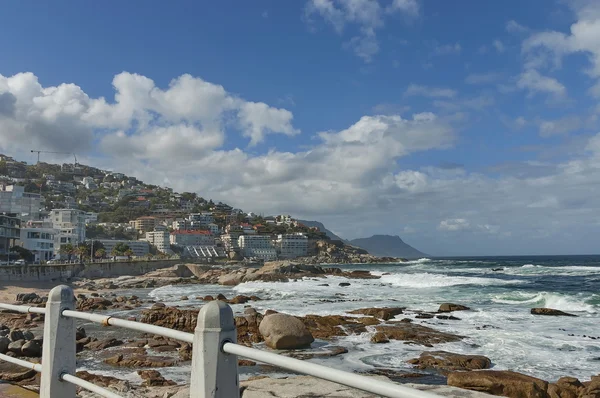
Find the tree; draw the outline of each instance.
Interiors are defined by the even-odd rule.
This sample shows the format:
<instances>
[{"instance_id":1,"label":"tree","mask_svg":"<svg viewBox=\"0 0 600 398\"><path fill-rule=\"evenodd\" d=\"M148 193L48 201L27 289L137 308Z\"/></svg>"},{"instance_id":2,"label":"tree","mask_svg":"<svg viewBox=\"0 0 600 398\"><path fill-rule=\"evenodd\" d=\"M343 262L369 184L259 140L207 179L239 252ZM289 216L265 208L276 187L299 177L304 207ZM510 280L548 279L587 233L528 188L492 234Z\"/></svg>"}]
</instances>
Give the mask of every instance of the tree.
<instances>
[{"instance_id":1,"label":"tree","mask_svg":"<svg viewBox=\"0 0 600 398\"><path fill-rule=\"evenodd\" d=\"M14 252L18 254L19 258L24 260L28 262L32 262L36 259L34 253L27 249L23 247L19 246L14 246L10 248L10 252Z\"/></svg>"},{"instance_id":2,"label":"tree","mask_svg":"<svg viewBox=\"0 0 600 398\"><path fill-rule=\"evenodd\" d=\"M71 259L71 258L75 251L75 249L71 243L67 243L60 246L59 253L62 255L67 255L69 262Z\"/></svg>"},{"instance_id":3,"label":"tree","mask_svg":"<svg viewBox=\"0 0 600 398\"><path fill-rule=\"evenodd\" d=\"M131 258L134 254L133 250L129 249L127 250L123 253L123 254L127 256L129 261L130 259L131 261Z\"/></svg>"},{"instance_id":4,"label":"tree","mask_svg":"<svg viewBox=\"0 0 600 398\"><path fill-rule=\"evenodd\" d=\"M75 254L79 257L79 261L82 262L84 257L86 257L89 255L90 251L90 250L85 243L83 243L74 248L74 254Z\"/></svg>"},{"instance_id":5,"label":"tree","mask_svg":"<svg viewBox=\"0 0 600 398\"><path fill-rule=\"evenodd\" d=\"M105 248L101 248L95 251L95 257L101 259L102 259L106 256L106 252Z\"/></svg>"}]
</instances>

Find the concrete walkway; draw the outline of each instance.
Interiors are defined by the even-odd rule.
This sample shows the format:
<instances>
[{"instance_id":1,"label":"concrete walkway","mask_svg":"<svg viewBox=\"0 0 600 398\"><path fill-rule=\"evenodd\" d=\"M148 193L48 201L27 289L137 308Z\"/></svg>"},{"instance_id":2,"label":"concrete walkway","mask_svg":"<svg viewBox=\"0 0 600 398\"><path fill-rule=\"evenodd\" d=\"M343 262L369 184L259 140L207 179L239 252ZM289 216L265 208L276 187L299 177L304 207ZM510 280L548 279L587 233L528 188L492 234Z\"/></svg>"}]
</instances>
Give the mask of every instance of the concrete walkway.
<instances>
[{"instance_id":1,"label":"concrete walkway","mask_svg":"<svg viewBox=\"0 0 600 398\"><path fill-rule=\"evenodd\" d=\"M0 381L0 397L5 398L35 398L39 397L39 394L30 390L25 389L19 386L10 384L5 384Z\"/></svg>"}]
</instances>

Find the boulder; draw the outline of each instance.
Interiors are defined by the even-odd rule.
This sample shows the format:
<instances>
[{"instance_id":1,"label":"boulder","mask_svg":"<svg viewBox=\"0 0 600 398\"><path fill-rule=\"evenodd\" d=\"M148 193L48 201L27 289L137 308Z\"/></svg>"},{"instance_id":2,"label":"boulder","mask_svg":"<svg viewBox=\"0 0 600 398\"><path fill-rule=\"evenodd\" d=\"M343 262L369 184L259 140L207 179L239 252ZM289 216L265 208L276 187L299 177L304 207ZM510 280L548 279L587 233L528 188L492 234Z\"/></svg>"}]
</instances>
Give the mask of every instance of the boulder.
<instances>
[{"instance_id":1,"label":"boulder","mask_svg":"<svg viewBox=\"0 0 600 398\"><path fill-rule=\"evenodd\" d=\"M380 332L376 332L371 338L370 340L371 342L376 344L389 343L389 340L385 334L385 333Z\"/></svg>"},{"instance_id":2,"label":"boulder","mask_svg":"<svg viewBox=\"0 0 600 398\"><path fill-rule=\"evenodd\" d=\"M86 371L77 371L76 376L82 379L104 388L108 387L123 386L129 386L129 382L110 376L106 376L90 373ZM116 389L119 390L119 388Z\"/></svg>"},{"instance_id":3,"label":"boulder","mask_svg":"<svg viewBox=\"0 0 600 398\"><path fill-rule=\"evenodd\" d=\"M149 356L141 354L136 354L125 356L122 354L118 354L103 361L107 364L119 367L168 367L175 366L177 362L174 358L155 356Z\"/></svg>"},{"instance_id":4,"label":"boulder","mask_svg":"<svg viewBox=\"0 0 600 398\"><path fill-rule=\"evenodd\" d=\"M557 316L565 316L576 317L577 315L572 314L564 312L559 310L548 308L532 308L531 310L531 314L536 315Z\"/></svg>"},{"instance_id":5,"label":"boulder","mask_svg":"<svg viewBox=\"0 0 600 398\"><path fill-rule=\"evenodd\" d=\"M583 384L585 385L585 389L581 392L580 398L599 398L600 396L600 375L596 375L598 376L593 376L590 381L590 382Z\"/></svg>"},{"instance_id":6,"label":"boulder","mask_svg":"<svg viewBox=\"0 0 600 398\"><path fill-rule=\"evenodd\" d=\"M584 384L577 379L572 377L562 377L555 383L549 384L547 392L550 398L576 398L583 394L586 388Z\"/></svg>"},{"instance_id":7,"label":"boulder","mask_svg":"<svg viewBox=\"0 0 600 398\"><path fill-rule=\"evenodd\" d=\"M341 287L346 287L351 285L350 283L346 282L342 282L337 285Z\"/></svg>"},{"instance_id":8,"label":"boulder","mask_svg":"<svg viewBox=\"0 0 600 398\"><path fill-rule=\"evenodd\" d=\"M121 345L125 342L122 342L124 341L113 338L109 338L107 339L94 341L89 343L84 347L88 349L88 350L95 351L99 351L107 348L114 347Z\"/></svg>"},{"instance_id":9,"label":"boulder","mask_svg":"<svg viewBox=\"0 0 600 398\"><path fill-rule=\"evenodd\" d=\"M27 330L28 331L23 332L23 336L25 340L29 341L35 339L35 337L33 333L31 331Z\"/></svg>"},{"instance_id":10,"label":"boulder","mask_svg":"<svg viewBox=\"0 0 600 398\"><path fill-rule=\"evenodd\" d=\"M424 345L430 347L434 344L459 341L463 338L462 336L451 334L420 325L402 322L392 324L380 325L375 327L376 331L385 334L388 339L393 340L400 340L415 344Z\"/></svg>"},{"instance_id":11,"label":"boulder","mask_svg":"<svg viewBox=\"0 0 600 398\"><path fill-rule=\"evenodd\" d=\"M359 309L348 312L350 314L361 314L375 317L384 320L388 320L393 318L397 315L402 314L405 308L397 307L387 307L383 308L367 308Z\"/></svg>"},{"instance_id":12,"label":"boulder","mask_svg":"<svg viewBox=\"0 0 600 398\"><path fill-rule=\"evenodd\" d=\"M28 369L18 365L3 361L0 361L0 379L2 382L15 383L35 378L38 373L32 369Z\"/></svg>"},{"instance_id":13,"label":"boulder","mask_svg":"<svg viewBox=\"0 0 600 398\"><path fill-rule=\"evenodd\" d=\"M136 372L142 378L143 382L142 381L142 386L156 387L157 386L168 386L177 384L174 381L165 379L158 371L154 370L140 370Z\"/></svg>"},{"instance_id":14,"label":"boulder","mask_svg":"<svg viewBox=\"0 0 600 398\"><path fill-rule=\"evenodd\" d=\"M447 379L447 384L451 386L483 392L494 395L499 395L511 398L547 398L548 383L543 380L511 371L499 371L484 370L475 372L450 372Z\"/></svg>"},{"instance_id":15,"label":"boulder","mask_svg":"<svg viewBox=\"0 0 600 398\"><path fill-rule=\"evenodd\" d=\"M466 370L483 369L487 369L491 367L491 363L490 359L484 356L476 355L467 355L459 354L443 351L433 351L429 352L423 352L419 358L412 359L406 362L414 365L419 369L439 369L445 371Z\"/></svg>"},{"instance_id":16,"label":"boulder","mask_svg":"<svg viewBox=\"0 0 600 398\"><path fill-rule=\"evenodd\" d=\"M25 338L23 332L20 330L12 330L9 334L8 336L11 341L14 342L20 340L24 340Z\"/></svg>"},{"instance_id":17,"label":"boulder","mask_svg":"<svg viewBox=\"0 0 600 398\"><path fill-rule=\"evenodd\" d=\"M182 331L193 333L197 322L198 310L183 310L173 307L160 307L154 308L154 305L151 309L142 311L141 322L169 328Z\"/></svg>"},{"instance_id":18,"label":"boulder","mask_svg":"<svg viewBox=\"0 0 600 398\"><path fill-rule=\"evenodd\" d=\"M7 337L0 337L0 354L6 354L6 353L11 342L9 338Z\"/></svg>"},{"instance_id":19,"label":"boulder","mask_svg":"<svg viewBox=\"0 0 600 398\"><path fill-rule=\"evenodd\" d=\"M440 305L438 312L443 313L447 312L460 311L469 310L470 308L465 306L451 303L444 303Z\"/></svg>"},{"instance_id":20,"label":"boulder","mask_svg":"<svg viewBox=\"0 0 600 398\"><path fill-rule=\"evenodd\" d=\"M313 336L308 330L302 321L295 317L284 314L273 314L263 318L259 326L259 330L269 348L278 349L292 349L309 347L314 340Z\"/></svg>"},{"instance_id":21,"label":"boulder","mask_svg":"<svg viewBox=\"0 0 600 398\"><path fill-rule=\"evenodd\" d=\"M183 301L189 300L188 296L183 296L179 299Z\"/></svg>"},{"instance_id":22,"label":"boulder","mask_svg":"<svg viewBox=\"0 0 600 398\"><path fill-rule=\"evenodd\" d=\"M18 340L10 343L8 347L8 351L13 353L20 357L21 354L21 350L26 341L24 340Z\"/></svg>"},{"instance_id":23,"label":"boulder","mask_svg":"<svg viewBox=\"0 0 600 398\"><path fill-rule=\"evenodd\" d=\"M21 354L24 356L29 357L41 357L42 355L42 346L39 341L35 340L30 340L32 341L28 341L22 346L21 350Z\"/></svg>"}]
</instances>

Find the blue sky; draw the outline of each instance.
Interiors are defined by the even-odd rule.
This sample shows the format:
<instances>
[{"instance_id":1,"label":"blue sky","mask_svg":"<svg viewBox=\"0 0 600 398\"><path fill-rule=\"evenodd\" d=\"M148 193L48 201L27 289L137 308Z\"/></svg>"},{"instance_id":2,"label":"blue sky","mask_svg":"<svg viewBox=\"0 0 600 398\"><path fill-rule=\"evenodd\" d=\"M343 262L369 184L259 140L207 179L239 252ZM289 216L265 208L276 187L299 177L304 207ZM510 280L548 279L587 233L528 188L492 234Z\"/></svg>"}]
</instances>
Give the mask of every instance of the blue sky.
<instances>
[{"instance_id":1,"label":"blue sky","mask_svg":"<svg viewBox=\"0 0 600 398\"><path fill-rule=\"evenodd\" d=\"M600 180L600 140L597 136L600 88L600 5L589 0L518 2L386 0L308 0L302 1L140 2L9 2L4 4L0 29L0 151L32 162L31 147L73 151L87 163L135 175L147 181L194 192L263 214L285 212L301 218L318 219L344 237L353 238L378 233L397 234L421 250L437 255L595 253L600 220L600 207L594 199Z\"/></svg>"}]
</instances>

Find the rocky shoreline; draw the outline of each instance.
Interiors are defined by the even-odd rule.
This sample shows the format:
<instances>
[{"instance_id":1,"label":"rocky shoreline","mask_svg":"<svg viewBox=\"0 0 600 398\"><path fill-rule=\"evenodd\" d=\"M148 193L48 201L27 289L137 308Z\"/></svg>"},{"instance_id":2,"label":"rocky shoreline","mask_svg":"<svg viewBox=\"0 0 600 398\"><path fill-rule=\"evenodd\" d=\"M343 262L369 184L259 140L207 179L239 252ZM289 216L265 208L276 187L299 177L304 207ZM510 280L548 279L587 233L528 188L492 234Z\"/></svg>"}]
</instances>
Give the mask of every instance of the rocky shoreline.
<instances>
[{"instance_id":1,"label":"rocky shoreline","mask_svg":"<svg viewBox=\"0 0 600 398\"><path fill-rule=\"evenodd\" d=\"M307 315L299 317L270 310L259 312L252 306L261 297L240 295L228 298L221 294L194 298L206 302L215 300L244 305L243 313L235 315L238 343L246 345L263 344L285 355L300 359L332 357L347 354L347 348L336 345L336 338L369 333L372 344L387 344L391 339L424 348L421 355L408 361L416 371L410 372L379 368L370 373L397 381L418 380L426 371L445 377L449 386L509 397L562 398L600 398L600 374L585 382L569 377L564 377L553 383L510 371L488 370L493 367L492 359L479 355L463 355L434 349L437 344L463 340L463 336L437 330L402 316L407 311L424 320L433 318L460 322L460 311L470 311L466 306L442 302L437 312L410 311L404 307L366 308L359 306L343 315ZM215 284L231 286L250 281L285 282L302 278L323 278L330 275L345 277L349 281L339 284L351 284L353 279L376 279L380 277L367 271L344 271L338 268L291 262L272 262L260 268L239 266L219 267L191 264L183 264L137 277L124 277L107 280L78 280L73 282L79 311L100 312L139 310L139 321L193 333L199 309L170 307L162 303L129 295L118 296L112 291L182 284ZM94 357L101 360L106 366L136 370L141 381L137 386L118 378L98 375L88 372L78 372L78 376L131 396L177 397L186 388L166 378L153 368L175 367L191 359L191 345L158 336L140 334L123 339L95 337L79 327L77 335L77 351L80 358ZM43 315L5 312L0 312L0 353L35 361L41 356ZM35 388L39 383L39 376L34 372L0 361L0 379ZM38 306L44 306L47 297L40 293L17 294L16 303ZM246 360L239 360L239 367L253 369L257 373L269 373L274 369ZM262 389L247 388L259 380L249 380L243 397L282 396L288 395L269 395ZM531 314L543 316L573 316L566 313L550 309L532 309ZM447 389L448 396L465 396L459 390ZM324 396L368 396L345 390L348 395L319 395ZM270 380L274 389L280 381ZM310 347L316 339L321 344Z\"/></svg>"}]
</instances>

